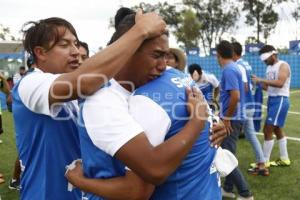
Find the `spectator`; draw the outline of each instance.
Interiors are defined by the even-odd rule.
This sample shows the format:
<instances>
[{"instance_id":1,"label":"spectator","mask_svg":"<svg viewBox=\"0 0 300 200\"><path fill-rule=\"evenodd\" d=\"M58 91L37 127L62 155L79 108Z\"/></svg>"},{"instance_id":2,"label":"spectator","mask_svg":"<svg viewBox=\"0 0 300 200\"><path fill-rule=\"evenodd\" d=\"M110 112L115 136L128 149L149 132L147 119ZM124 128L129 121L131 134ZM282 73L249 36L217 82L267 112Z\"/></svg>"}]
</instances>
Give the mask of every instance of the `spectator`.
<instances>
[{"instance_id":1,"label":"spectator","mask_svg":"<svg viewBox=\"0 0 300 200\"><path fill-rule=\"evenodd\" d=\"M19 69L19 71L15 74L14 74L13 78L13 82L14 86L19 80L20 82L20 79L24 76L26 72L26 68L24 66L20 66Z\"/></svg>"},{"instance_id":2,"label":"spectator","mask_svg":"<svg viewBox=\"0 0 300 200\"><path fill-rule=\"evenodd\" d=\"M184 71L186 63L186 57L183 51L179 49L175 48L170 48L169 52L167 56L167 65L177 69L181 71Z\"/></svg>"},{"instance_id":3,"label":"spectator","mask_svg":"<svg viewBox=\"0 0 300 200\"><path fill-rule=\"evenodd\" d=\"M88 58L89 58L89 48L87 43L80 41L79 42L79 64L80 66L83 62L84 61Z\"/></svg>"}]
</instances>

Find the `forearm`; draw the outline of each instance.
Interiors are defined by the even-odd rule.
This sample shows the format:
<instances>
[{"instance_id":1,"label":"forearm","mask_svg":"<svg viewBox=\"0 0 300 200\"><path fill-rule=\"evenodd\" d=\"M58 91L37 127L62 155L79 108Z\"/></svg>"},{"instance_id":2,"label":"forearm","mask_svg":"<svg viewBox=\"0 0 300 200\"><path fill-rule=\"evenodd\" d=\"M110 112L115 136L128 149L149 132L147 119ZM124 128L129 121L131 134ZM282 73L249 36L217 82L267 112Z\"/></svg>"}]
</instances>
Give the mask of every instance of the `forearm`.
<instances>
[{"instance_id":1,"label":"forearm","mask_svg":"<svg viewBox=\"0 0 300 200\"><path fill-rule=\"evenodd\" d=\"M189 152L200 135L201 132L205 126L206 120L202 120L204 121L198 122L200 126L196 127L195 126L192 121L189 121L186 125L179 133L165 141L164 144L162 144L158 146L154 149L156 155L161 155L158 158L157 162L154 163L158 169L159 169L165 174L166 178L182 163L182 161L186 156Z\"/></svg>"},{"instance_id":2,"label":"forearm","mask_svg":"<svg viewBox=\"0 0 300 200\"><path fill-rule=\"evenodd\" d=\"M262 86L263 90L267 90L268 89L268 85L267 85L263 83L262 82Z\"/></svg>"},{"instance_id":3,"label":"forearm","mask_svg":"<svg viewBox=\"0 0 300 200\"><path fill-rule=\"evenodd\" d=\"M87 60L81 65L79 69L71 73L63 74L56 79L52 86L51 90L55 92L51 97L50 104L56 102L62 102L72 100L84 95L90 95L100 88L100 86L108 81L117 73L118 73L128 60L135 52L139 47L146 37L146 33L137 26L134 26L118 40L106 48L102 51L96 54Z\"/></svg>"},{"instance_id":4,"label":"forearm","mask_svg":"<svg viewBox=\"0 0 300 200\"><path fill-rule=\"evenodd\" d=\"M234 114L237 108L238 103L240 98L239 99L239 95L234 93L235 94L232 94L231 93L229 102L228 107L227 112L226 112L224 117L230 119L231 119L231 118Z\"/></svg>"},{"instance_id":5,"label":"forearm","mask_svg":"<svg viewBox=\"0 0 300 200\"><path fill-rule=\"evenodd\" d=\"M145 150L145 152L140 153L144 155L143 160L135 160L129 164L136 173L146 181L156 185L161 184L182 162L182 161L188 153L199 136L202 129L204 128L206 120L201 121L199 119L195 127L195 122L189 121L182 130L175 135L170 138L163 143L157 146L150 149Z\"/></svg>"},{"instance_id":6,"label":"forearm","mask_svg":"<svg viewBox=\"0 0 300 200\"><path fill-rule=\"evenodd\" d=\"M214 90L214 94L213 99L216 100L217 100L219 93L219 87L216 87Z\"/></svg>"},{"instance_id":7,"label":"forearm","mask_svg":"<svg viewBox=\"0 0 300 200\"><path fill-rule=\"evenodd\" d=\"M280 88L283 87L284 82L283 82L280 80L273 80L261 79L261 81L259 82L263 83L263 85L274 87Z\"/></svg>"},{"instance_id":8,"label":"forearm","mask_svg":"<svg viewBox=\"0 0 300 200\"><path fill-rule=\"evenodd\" d=\"M94 195L100 196L106 199L115 200L123 200L132 199L130 200L139 199L149 199L154 190L154 186L150 184L146 183L140 178L132 172L128 172L125 177L119 177L107 179L101 179L79 178L77 180L77 184L75 184L78 188L86 192L96 194Z\"/></svg>"}]
</instances>

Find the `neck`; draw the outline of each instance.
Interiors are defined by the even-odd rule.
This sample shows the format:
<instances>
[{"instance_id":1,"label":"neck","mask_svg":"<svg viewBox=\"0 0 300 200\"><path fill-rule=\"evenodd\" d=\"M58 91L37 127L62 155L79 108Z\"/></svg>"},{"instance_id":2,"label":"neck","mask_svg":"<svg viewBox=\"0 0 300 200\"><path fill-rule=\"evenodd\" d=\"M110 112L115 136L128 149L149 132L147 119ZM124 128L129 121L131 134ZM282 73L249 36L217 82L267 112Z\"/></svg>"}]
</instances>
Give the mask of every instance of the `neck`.
<instances>
[{"instance_id":1,"label":"neck","mask_svg":"<svg viewBox=\"0 0 300 200\"><path fill-rule=\"evenodd\" d=\"M119 72L119 73L114 76L114 79L124 88L130 92L133 92L134 88L135 87L132 87L133 81L130 80L129 72L126 70L125 69L127 68L125 68ZM128 84L128 82L132 83L132 84Z\"/></svg>"},{"instance_id":2,"label":"neck","mask_svg":"<svg viewBox=\"0 0 300 200\"><path fill-rule=\"evenodd\" d=\"M222 68L223 67L228 64L234 61L231 59L223 59L221 63Z\"/></svg>"}]
</instances>

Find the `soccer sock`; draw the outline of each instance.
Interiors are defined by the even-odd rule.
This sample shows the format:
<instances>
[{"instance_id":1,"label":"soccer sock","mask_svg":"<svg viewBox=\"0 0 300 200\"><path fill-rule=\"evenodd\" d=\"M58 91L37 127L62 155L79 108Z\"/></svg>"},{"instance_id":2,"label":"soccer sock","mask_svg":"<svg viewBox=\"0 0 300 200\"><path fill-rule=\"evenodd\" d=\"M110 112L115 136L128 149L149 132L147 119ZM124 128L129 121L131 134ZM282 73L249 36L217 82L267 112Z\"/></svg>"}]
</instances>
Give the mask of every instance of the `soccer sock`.
<instances>
[{"instance_id":1,"label":"soccer sock","mask_svg":"<svg viewBox=\"0 0 300 200\"><path fill-rule=\"evenodd\" d=\"M263 144L263 151L265 159L265 162L269 162L271 153L273 148L274 143L274 139L270 140L265 140Z\"/></svg>"},{"instance_id":2,"label":"soccer sock","mask_svg":"<svg viewBox=\"0 0 300 200\"><path fill-rule=\"evenodd\" d=\"M283 159L289 159L287 149L287 141L286 137L281 138L283 139L278 140L279 149L280 153L280 158Z\"/></svg>"}]
</instances>

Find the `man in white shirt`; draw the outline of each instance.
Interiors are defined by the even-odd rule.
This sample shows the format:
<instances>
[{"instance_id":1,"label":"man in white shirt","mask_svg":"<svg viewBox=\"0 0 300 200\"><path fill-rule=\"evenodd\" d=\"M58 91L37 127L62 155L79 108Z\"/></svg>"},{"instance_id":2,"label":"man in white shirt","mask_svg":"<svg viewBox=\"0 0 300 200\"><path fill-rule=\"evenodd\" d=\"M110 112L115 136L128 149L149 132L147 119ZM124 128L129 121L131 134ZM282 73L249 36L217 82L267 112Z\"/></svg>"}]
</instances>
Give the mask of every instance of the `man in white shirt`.
<instances>
[{"instance_id":1,"label":"man in white shirt","mask_svg":"<svg viewBox=\"0 0 300 200\"><path fill-rule=\"evenodd\" d=\"M265 45L259 52L261 60L267 65L266 75L266 79L261 78L254 76L252 80L258 83L262 83L265 90L267 90L268 98L267 111L267 115L264 127L264 140L263 149L265 158L268 165L275 166L290 166L291 162L288 155L287 146L287 140L283 131L283 129L288 112L290 103L289 102L289 95L291 75L291 71L290 67L288 63L278 59L276 50L273 46L269 45ZM278 141L280 156L277 160L270 162L270 157L274 144L273 133L275 134Z\"/></svg>"}]
</instances>

